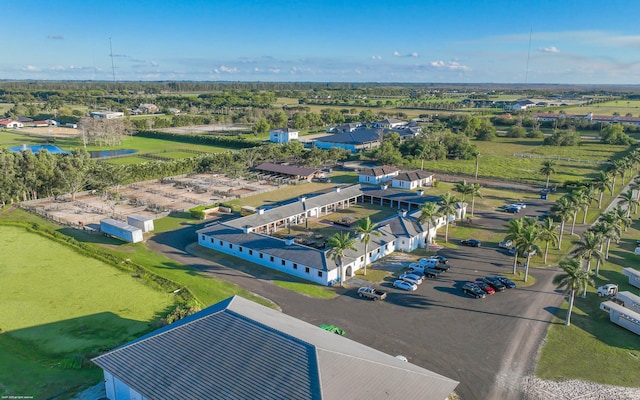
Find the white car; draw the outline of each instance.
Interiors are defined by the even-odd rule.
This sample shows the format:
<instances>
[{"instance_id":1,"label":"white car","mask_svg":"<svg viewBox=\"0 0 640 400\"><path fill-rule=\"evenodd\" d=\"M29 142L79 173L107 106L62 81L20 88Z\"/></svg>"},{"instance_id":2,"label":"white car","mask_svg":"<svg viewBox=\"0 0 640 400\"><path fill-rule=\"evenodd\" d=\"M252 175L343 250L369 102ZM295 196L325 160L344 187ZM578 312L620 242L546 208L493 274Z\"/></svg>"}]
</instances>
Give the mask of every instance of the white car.
<instances>
[{"instance_id":1,"label":"white car","mask_svg":"<svg viewBox=\"0 0 640 400\"><path fill-rule=\"evenodd\" d=\"M403 280L416 285L420 285L423 281L422 277L416 274L408 273L404 273L399 276L399 280Z\"/></svg>"},{"instance_id":2,"label":"white car","mask_svg":"<svg viewBox=\"0 0 640 400\"><path fill-rule=\"evenodd\" d=\"M511 240L501 240L498 245L500 248L509 249L511 248L513 243L512 242Z\"/></svg>"},{"instance_id":3,"label":"white car","mask_svg":"<svg viewBox=\"0 0 640 400\"><path fill-rule=\"evenodd\" d=\"M514 204L515 206L521 209L525 209L527 207L525 203L523 202L519 202Z\"/></svg>"},{"instance_id":4,"label":"white car","mask_svg":"<svg viewBox=\"0 0 640 400\"><path fill-rule=\"evenodd\" d=\"M400 289L409 291L413 291L417 290L417 285L408 282L403 280L395 280L393 284L394 287Z\"/></svg>"}]
</instances>

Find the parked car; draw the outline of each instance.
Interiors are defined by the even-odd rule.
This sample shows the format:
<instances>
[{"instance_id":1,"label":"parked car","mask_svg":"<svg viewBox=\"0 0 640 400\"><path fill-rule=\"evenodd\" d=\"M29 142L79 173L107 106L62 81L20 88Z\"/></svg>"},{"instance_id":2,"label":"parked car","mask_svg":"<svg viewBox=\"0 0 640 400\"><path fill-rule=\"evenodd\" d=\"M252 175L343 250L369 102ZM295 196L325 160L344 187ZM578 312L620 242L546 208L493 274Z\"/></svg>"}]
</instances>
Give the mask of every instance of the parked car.
<instances>
[{"instance_id":1,"label":"parked car","mask_svg":"<svg viewBox=\"0 0 640 400\"><path fill-rule=\"evenodd\" d=\"M482 280L482 278L478 278L475 283L477 283L475 284L486 293L490 295L491 294L495 294L495 289Z\"/></svg>"},{"instance_id":2,"label":"parked car","mask_svg":"<svg viewBox=\"0 0 640 400\"><path fill-rule=\"evenodd\" d=\"M513 205L509 205L504 208L504 211L508 213L514 213L512 214L519 213L520 210L521 209Z\"/></svg>"},{"instance_id":3,"label":"parked car","mask_svg":"<svg viewBox=\"0 0 640 400\"><path fill-rule=\"evenodd\" d=\"M503 239L503 240L499 242L498 247L506 249L510 249L511 248L513 244L511 240L509 240Z\"/></svg>"},{"instance_id":4,"label":"parked car","mask_svg":"<svg viewBox=\"0 0 640 400\"><path fill-rule=\"evenodd\" d=\"M439 255L435 255L428 258L433 259L439 260L438 261L439 263L446 264L448 263L448 259L446 257Z\"/></svg>"},{"instance_id":5,"label":"parked car","mask_svg":"<svg viewBox=\"0 0 640 400\"><path fill-rule=\"evenodd\" d=\"M417 290L417 285L408 282L403 280L395 280L393 284L394 287L400 289L409 291L413 291Z\"/></svg>"},{"instance_id":6,"label":"parked car","mask_svg":"<svg viewBox=\"0 0 640 400\"><path fill-rule=\"evenodd\" d=\"M481 243L479 240L473 239L463 239L465 240L461 240L461 244L466 246L475 247L481 247Z\"/></svg>"},{"instance_id":7,"label":"parked car","mask_svg":"<svg viewBox=\"0 0 640 400\"><path fill-rule=\"evenodd\" d=\"M421 284L423 282L423 278L420 276L416 274L408 273L404 273L399 276L399 279L417 285Z\"/></svg>"},{"instance_id":8,"label":"parked car","mask_svg":"<svg viewBox=\"0 0 640 400\"><path fill-rule=\"evenodd\" d=\"M513 205L521 209L525 209L526 208L526 204L523 202L519 202L514 204Z\"/></svg>"},{"instance_id":9,"label":"parked car","mask_svg":"<svg viewBox=\"0 0 640 400\"><path fill-rule=\"evenodd\" d=\"M494 288L494 290L499 292L503 291L507 288L506 287L501 281L496 278L491 276L488 276L480 279L484 280L483 281L489 285Z\"/></svg>"},{"instance_id":10,"label":"parked car","mask_svg":"<svg viewBox=\"0 0 640 400\"><path fill-rule=\"evenodd\" d=\"M385 299L387 295L385 292L369 287L362 287L358 289L358 296L362 298L366 298L370 299L374 301L380 300L384 300Z\"/></svg>"},{"instance_id":11,"label":"parked car","mask_svg":"<svg viewBox=\"0 0 640 400\"><path fill-rule=\"evenodd\" d=\"M471 297L478 298L484 298L486 297L486 293L478 286L473 282L466 282L462 287L462 291L466 294L470 295Z\"/></svg>"},{"instance_id":12,"label":"parked car","mask_svg":"<svg viewBox=\"0 0 640 400\"><path fill-rule=\"evenodd\" d=\"M517 286L513 281L506 277L502 276L496 276L494 277L502 283L502 284L508 288L516 288Z\"/></svg>"},{"instance_id":13,"label":"parked car","mask_svg":"<svg viewBox=\"0 0 640 400\"><path fill-rule=\"evenodd\" d=\"M424 271L424 276L427 278L437 278L443 271L439 269L425 268Z\"/></svg>"}]
</instances>

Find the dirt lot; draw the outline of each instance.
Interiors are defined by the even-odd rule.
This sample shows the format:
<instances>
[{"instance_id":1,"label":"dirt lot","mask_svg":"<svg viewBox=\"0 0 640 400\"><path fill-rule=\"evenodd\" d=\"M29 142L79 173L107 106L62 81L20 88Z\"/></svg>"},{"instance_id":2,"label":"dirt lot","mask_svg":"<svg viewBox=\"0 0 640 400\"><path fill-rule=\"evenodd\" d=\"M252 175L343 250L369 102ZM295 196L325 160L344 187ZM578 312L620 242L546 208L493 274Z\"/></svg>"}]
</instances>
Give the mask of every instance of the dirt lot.
<instances>
[{"instance_id":1,"label":"dirt lot","mask_svg":"<svg viewBox=\"0 0 640 400\"><path fill-rule=\"evenodd\" d=\"M27 127L23 128L19 128L19 132L28 134L32 134L40 136L61 138L64 137L74 137L79 135L78 129L63 127Z\"/></svg>"},{"instance_id":2,"label":"dirt lot","mask_svg":"<svg viewBox=\"0 0 640 400\"><path fill-rule=\"evenodd\" d=\"M167 215L171 212L184 211L199 205L208 205L277 189L279 187L266 181L251 181L240 179L231 179L219 174L197 174L184 177L174 177L146 182L137 183L112 191L107 196L94 193L85 193L77 195L73 201L70 196L57 199L47 199L31 202L26 206L42 215L67 225L96 228L100 220L106 218L113 218L125 221L127 216L134 214L156 219Z\"/></svg>"},{"instance_id":3,"label":"dirt lot","mask_svg":"<svg viewBox=\"0 0 640 400\"><path fill-rule=\"evenodd\" d=\"M221 124L219 125L196 125L181 127L177 127L158 129L156 130L163 132L183 134L210 133L218 132L241 131L248 131L252 128L250 126L238 124Z\"/></svg>"}]
</instances>

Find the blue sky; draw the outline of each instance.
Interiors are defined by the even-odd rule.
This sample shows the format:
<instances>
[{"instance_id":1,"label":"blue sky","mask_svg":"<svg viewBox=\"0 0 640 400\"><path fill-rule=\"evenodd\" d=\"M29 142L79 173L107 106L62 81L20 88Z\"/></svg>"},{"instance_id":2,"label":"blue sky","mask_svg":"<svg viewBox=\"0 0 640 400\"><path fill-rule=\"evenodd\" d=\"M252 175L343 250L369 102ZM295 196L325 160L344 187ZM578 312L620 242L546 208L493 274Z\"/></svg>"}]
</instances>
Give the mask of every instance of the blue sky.
<instances>
[{"instance_id":1,"label":"blue sky","mask_svg":"<svg viewBox=\"0 0 640 400\"><path fill-rule=\"evenodd\" d=\"M574 0L521 2L462 0L383 1L375 0L316 1L138 0L134 1L58 0L22 0L3 3L0 32L3 54L0 58L0 79L113 80L112 58L117 80L311 81L316 82L400 82L629 84L640 84L640 31L637 20L638 8L633 1Z\"/></svg>"}]
</instances>

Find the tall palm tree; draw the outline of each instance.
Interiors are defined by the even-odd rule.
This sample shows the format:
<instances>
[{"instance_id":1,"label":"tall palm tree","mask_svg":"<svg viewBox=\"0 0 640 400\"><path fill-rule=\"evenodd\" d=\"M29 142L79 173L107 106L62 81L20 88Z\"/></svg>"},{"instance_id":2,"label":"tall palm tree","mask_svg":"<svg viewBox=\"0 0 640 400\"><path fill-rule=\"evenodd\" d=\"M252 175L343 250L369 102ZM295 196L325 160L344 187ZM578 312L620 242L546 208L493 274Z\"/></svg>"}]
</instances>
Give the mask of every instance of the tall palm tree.
<instances>
[{"instance_id":1,"label":"tall palm tree","mask_svg":"<svg viewBox=\"0 0 640 400\"><path fill-rule=\"evenodd\" d=\"M613 194L615 190L615 186L616 180L617 175L622 175L622 171L625 169L624 161L618 160L614 160L608 167L608 171L612 176L611 192L613 196Z\"/></svg>"},{"instance_id":2,"label":"tall palm tree","mask_svg":"<svg viewBox=\"0 0 640 400\"><path fill-rule=\"evenodd\" d=\"M578 259L568 259L560 262L559 266L565 272L554 277L553 282L559 288L565 288L565 294L569 294L567 316L565 322L565 326L569 326L576 292L586 290L586 286L594 286L594 282L587 271L583 270Z\"/></svg>"},{"instance_id":3,"label":"tall palm tree","mask_svg":"<svg viewBox=\"0 0 640 400\"><path fill-rule=\"evenodd\" d=\"M338 232L327 239L327 245L331 248L328 253L328 254L335 262L339 269L339 274L340 286L344 288L344 273L343 268L345 255L345 251L350 250L357 251L355 244L355 238L351 237L351 232Z\"/></svg>"},{"instance_id":4,"label":"tall palm tree","mask_svg":"<svg viewBox=\"0 0 640 400\"><path fill-rule=\"evenodd\" d=\"M458 203L458 199L454 196L449 193L445 193L441 198L438 211L445 217L445 242L448 242L448 236L449 222L452 215L455 219L456 204Z\"/></svg>"},{"instance_id":5,"label":"tall palm tree","mask_svg":"<svg viewBox=\"0 0 640 400\"><path fill-rule=\"evenodd\" d=\"M372 236L370 235L381 236L381 234L377 229L377 224L373 223L372 222L369 216L359 222L355 229L356 233L361 234L361 242L364 243L365 258L364 263L364 274L366 277L366 271L368 260L368 245Z\"/></svg>"},{"instance_id":6,"label":"tall palm tree","mask_svg":"<svg viewBox=\"0 0 640 400\"><path fill-rule=\"evenodd\" d=\"M626 209L627 215L629 218L631 211L632 206L637 208L638 204L638 199L637 201L636 197L633 192L633 189L629 189L629 190L619 195L620 199L619 204L624 205L626 205Z\"/></svg>"},{"instance_id":7,"label":"tall palm tree","mask_svg":"<svg viewBox=\"0 0 640 400\"><path fill-rule=\"evenodd\" d=\"M466 195L471 195L473 190L472 185L473 184L469 183L465 180L458 182L454 184L453 190L461 194L462 195L461 200L463 202L465 201Z\"/></svg>"},{"instance_id":8,"label":"tall palm tree","mask_svg":"<svg viewBox=\"0 0 640 400\"><path fill-rule=\"evenodd\" d=\"M588 186L580 189L578 196L578 203L581 209L584 211L582 224L586 224L586 220L588 212L589 207L595 199L595 192L593 188Z\"/></svg>"},{"instance_id":9,"label":"tall palm tree","mask_svg":"<svg viewBox=\"0 0 640 400\"><path fill-rule=\"evenodd\" d=\"M545 160L547 161L543 161L540 169L539 172L540 173L546 176L546 186L544 187L548 188L549 184L550 176L556 172L555 166L555 162L551 160Z\"/></svg>"},{"instance_id":10,"label":"tall palm tree","mask_svg":"<svg viewBox=\"0 0 640 400\"><path fill-rule=\"evenodd\" d=\"M612 240L618 241L622 233L623 228L618 223L615 211L612 210L600 216L600 218L606 228L604 231L604 237L607 241L605 255L605 259L608 259L609 255L610 244Z\"/></svg>"},{"instance_id":11,"label":"tall palm tree","mask_svg":"<svg viewBox=\"0 0 640 400\"><path fill-rule=\"evenodd\" d=\"M471 189L472 189L470 193L472 197L471 215L473 216L474 215L475 197L477 196L482 198L482 195L480 191L481 187L481 185L477 183L472 183L471 185Z\"/></svg>"},{"instance_id":12,"label":"tall palm tree","mask_svg":"<svg viewBox=\"0 0 640 400\"><path fill-rule=\"evenodd\" d=\"M567 221L572 219L573 213L573 205L566 196L559 199L552 207L552 211L561 221L560 233L558 243L558 249L562 248L561 247L563 234L566 222Z\"/></svg>"},{"instance_id":13,"label":"tall palm tree","mask_svg":"<svg viewBox=\"0 0 640 400\"><path fill-rule=\"evenodd\" d=\"M421 214L418 221L421 225L427 223L427 235L425 247L427 253L429 250L429 246L431 239L431 230L432 226L436 226L441 215L437 204L433 202L428 202L423 204L420 208Z\"/></svg>"},{"instance_id":14,"label":"tall palm tree","mask_svg":"<svg viewBox=\"0 0 640 400\"><path fill-rule=\"evenodd\" d=\"M514 253L513 274L515 274L517 269L518 257L521 250L520 246L522 233L524 230L524 218L515 218L510 220L507 225L507 235L505 236L505 240L510 240L514 248Z\"/></svg>"},{"instance_id":15,"label":"tall palm tree","mask_svg":"<svg viewBox=\"0 0 640 400\"><path fill-rule=\"evenodd\" d=\"M619 205L618 205L612 210L615 222L622 230L626 232L628 228L632 224L632 220L628 213L626 209Z\"/></svg>"},{"instance_id":16,"label":"tall palm tree","mask_svg":"<svg viewBox=\"0 0 640 400\"><path fill-rule=\"evenodd\" d=\"M603 238L592 231L587 231L583 233L582 240L578 241L572 253L572 254L585 261L585 271L590 272L591 259L594 259L602 261L604 260L604 255L600 249L601 248L600 244ZM583 297L586 297L586 286L583 295Z\"/></svg>"},{"instance_id":17,"label":"tall palm tree","mask_svg":"<svg viewBox=\"0 0 640 400\"><path fill-rule=\"evenodd\" d=\"M612 190L612 175L603 171L599 171L599 173L597 177L593 179L592 183L592 187L599 192L598 205L598 209L602 208L602 202L604 193L606 189Z\"/></svg>"},{"instance_id":18,"label":"tall palm tree","mask_svg":"<svg viewBox=\"0 0 640 400\"><path fill-rule=\"evenodd\" d=\"M597 278L599 275L599 270L601 263L604 263L604 260L608 257L603 253L605 241L607 240L607 236L610 232L611 227L607 223L603 221L599 221L588 230L595 234L599 239L599 250L602 255L602 259L596 258L596 262L595 275Z\"/></svg>"},{"instance_id":19,"label":"tall palm tree","mask_svg":"<svg viewBox=\"0 0 640 400\"><path fill-rule=\"evenodd\" d=\"M546 218L539 224L540 228L540 240L545 242L545 249L544 254L543 261L546 265L547 261L548 252L550 245L556 246L559 240L558 230L558 226L554 223L553 218Z\"/></svg>"},{"instance_id":20,"label":"tall palm tree","mask_svg":"<svg viewBox=\"0 0 640 400\"><path fill-rule=\"evenodd\" d=\"M580 196L579 191L571 193L568 197L569 204L573 213L571 220L572 220L572 225L570 233L572 236L574 233L576 220L578 211L582 208L581 203L583 200Z\"/></svg>"},{"instance_id":21,"label":"tall palm tree","mask_svg":"<svg viewBox=\"0 0 640 400\"><path fill-rule=\"evenodd\" d=\"M524 277L524 281L527 282L529 265L531 260L531 257L536 254L539 254L540 249L537 243L540 239L540 235L541 231L539 225L534 223L533 224L524 222L524 228L520 237L520 248L523 249L526 259Z\"/></svg>"}]
</instances>

